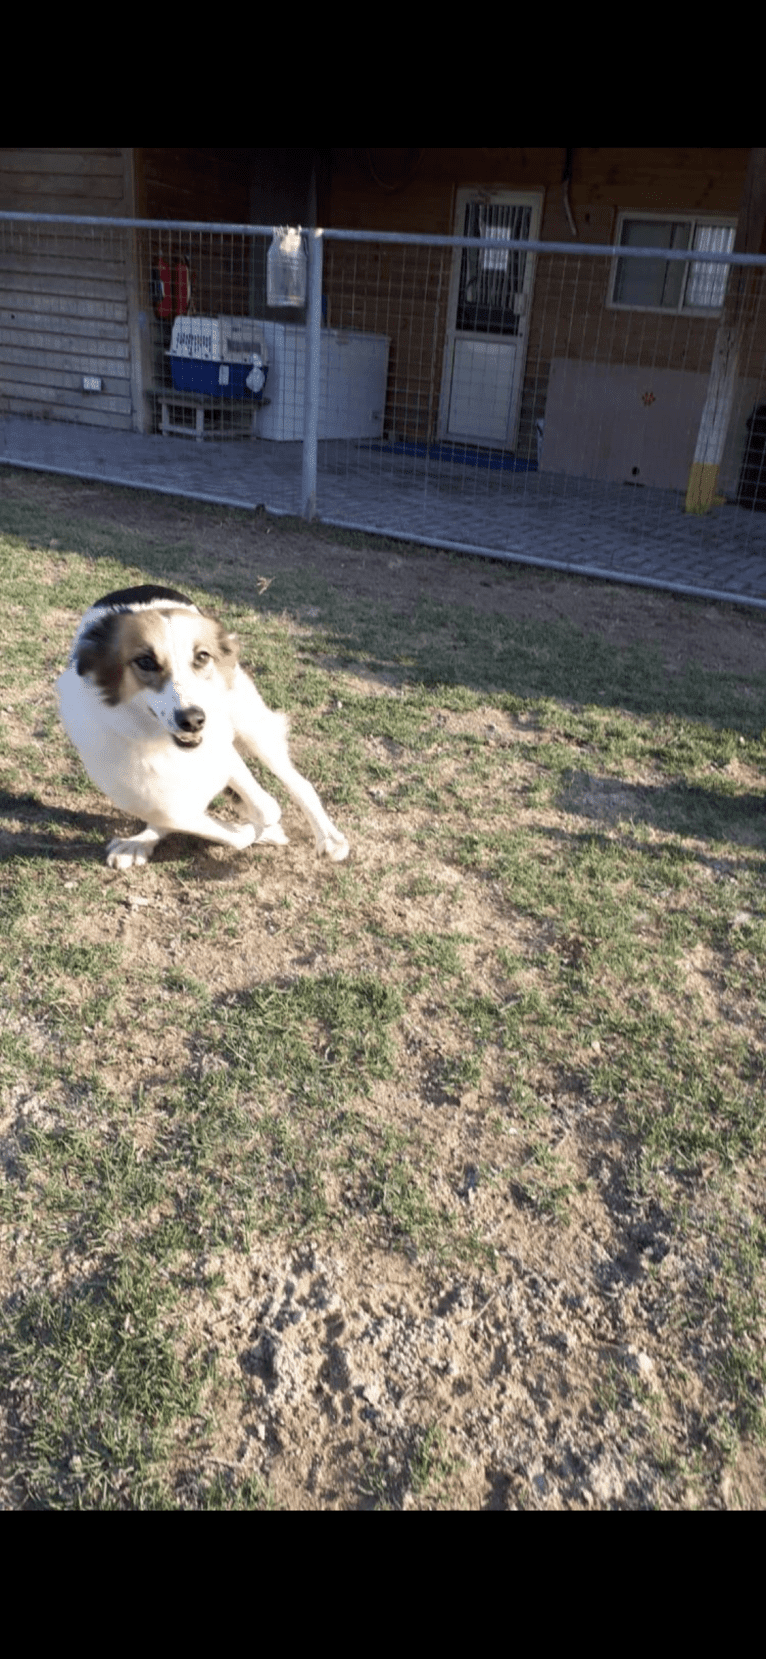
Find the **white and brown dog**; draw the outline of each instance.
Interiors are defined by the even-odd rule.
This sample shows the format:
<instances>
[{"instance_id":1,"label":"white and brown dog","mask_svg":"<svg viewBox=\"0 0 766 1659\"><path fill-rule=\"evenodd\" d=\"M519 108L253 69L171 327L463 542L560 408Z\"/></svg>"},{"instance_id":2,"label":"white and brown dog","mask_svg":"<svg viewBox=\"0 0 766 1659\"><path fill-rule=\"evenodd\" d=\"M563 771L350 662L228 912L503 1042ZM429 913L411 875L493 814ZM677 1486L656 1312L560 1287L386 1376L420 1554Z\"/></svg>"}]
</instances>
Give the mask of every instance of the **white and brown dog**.
<instances>
[{"instance_id":1,"label":"white and brown dog","mask_svg":"<svg viewBox=\"0 0 766 1659\"><path fill-rule=\"evenodd\" d=\"M240 850L256 842L286 843L279 803L259 786L240 754L252 753L274 773L302 809L314 833L318 850L337 863L348 857L348 842L327 816L313 787L293 767L287 746L288 717L269 710L238 661L237 640L177 590L149 584L109 593L86 613L75 636L68 665L57 683L61 720L91 779L120 810L146 821L146 828L128 839L112 839L107 849L107 864L123 870L147 862L160 839L174 831L195 835ZM231 826L207 813L209 802L228 786L238 795L246 823Z\"/></svg>"}]
</instances>

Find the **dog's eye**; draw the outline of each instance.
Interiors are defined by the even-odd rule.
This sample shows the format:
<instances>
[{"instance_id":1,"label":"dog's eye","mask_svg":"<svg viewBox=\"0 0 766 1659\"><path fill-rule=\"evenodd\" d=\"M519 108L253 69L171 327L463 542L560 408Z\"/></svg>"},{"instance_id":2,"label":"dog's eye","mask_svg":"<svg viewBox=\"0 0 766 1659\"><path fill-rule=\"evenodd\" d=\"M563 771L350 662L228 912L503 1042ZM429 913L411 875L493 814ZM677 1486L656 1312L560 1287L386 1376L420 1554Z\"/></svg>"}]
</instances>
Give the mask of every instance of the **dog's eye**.
<instances>
[{"instance_id":1,"label":"dog's eye","mask_svg":"<svg viewBox=\"0 0 766 1659\"><path fill-rule=\"evenodd\" d=\"M199 650L195 656L195 663L201 666L211 660L211 654L204 650Z\"/></svg>"},{"instance_id":2,"label":"dog's eye","mask_svg":"<svg viewBox=\"0 0 766 1659\"><path fill-rule=\"evenodd\" d=\"M136 666L145 672L155 672L158 666L156 660L153 655L145 654L133 660Z\"/></svg>"}]
</instances>

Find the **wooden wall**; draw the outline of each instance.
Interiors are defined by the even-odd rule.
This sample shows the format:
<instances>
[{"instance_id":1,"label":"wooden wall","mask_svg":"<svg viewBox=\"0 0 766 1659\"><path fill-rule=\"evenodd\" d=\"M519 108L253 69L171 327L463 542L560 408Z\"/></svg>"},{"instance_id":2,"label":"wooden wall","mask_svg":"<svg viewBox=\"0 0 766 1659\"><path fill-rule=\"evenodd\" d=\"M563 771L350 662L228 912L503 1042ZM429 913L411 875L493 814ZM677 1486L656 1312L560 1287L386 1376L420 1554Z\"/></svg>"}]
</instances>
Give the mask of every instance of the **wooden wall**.
<instances>
[{"instance_id":1,"label":"wooden wall","mask_svg":"<svg viewBox=\"0 0 766 1659\"><path fill-rule=\"evenodd\" d=\"M264 314L267 241L180 232L133 232L60 226L0 226L0 412L143 430L154 425L153 403L145 394L163 381L170 330L156 321L151 273L161 252L171 264L185 257L193 273L194 307L199 314ZM0 208L10 211L246 223L308 222L313 200L325 210L326 156L310 149L0 149ZM102 378L100 392L83 391L85 374Z\"/></svg>"},{"instance_id":2,"label":"wooden wall","mask_svg":"<svg viewBox=\"0 0 766 1659\"><path fill-rule=\"evenodd\" d=\"M332 150L328 224L343 228L441 234L454 233L457 190L463 186L542 192L541 240L609 244L615 237L619 212L737 214L749 153L746 148L574 148L567 196L576 233L573 237L562 185L567 151L563 148ZM559 358L685 370L695 374L709 372L717 320L606 309L612 262L605 259L570 260L560 254L537 259L517 448L523 456L535 455L535 421L544 416L551 361ZM329 319L335 326L364 327L390 335L391 349L386 424L396 436L434 438L440 392L452 254L371 245L327 243L326 263ZM759 287L750 309L759 316L748 334L746 352L750 369L763 358L766 342Z\"/></svg>"},{"instance_id":3,"label":"wooden wall","mask_svg":"<svg viewBox=\"0 0 766 1659\"><path fill-rule=\"evenodd\" d=\"M456 191L463 186L482 186L488 189L544 190L542 240L573 240L562 196L565 148L517 148L332 150L328 224L351 229L382 229L452 235ZM579 241L607 241L617 211L628 209L669 213L703 210L716 213L737 213L749 151L745 148L574 148L569 195Z\"/></svg>"},{"instance_id":4,"label":"wooden wall","mask_svg":"<svg viewBox=\"0 0 766 1659\"><path fill-rule=\"evenodd\" d=\"M131 299L130 232L50 225L14 226L0 221L0 411L128 429L133 425L136 399L131 360L131 340L136 328ZM0 208L9 211L128 216L134 211L131 151L116 149L0 149ZM84 392L83 375L101 376L100 392Z\"/></svg>"},{"instance_id":5,"label":"wooden wall","mask_svg":"<svg viewBox=\"0 0 766 1659\"><path fill-rule=\"evenodd\" d=\"M136 151L137 203L138 216L151 219L194 220L240 223L249 223L249 203L250 151L241 149L143 148Z\"/></svg>"}]
</instances>

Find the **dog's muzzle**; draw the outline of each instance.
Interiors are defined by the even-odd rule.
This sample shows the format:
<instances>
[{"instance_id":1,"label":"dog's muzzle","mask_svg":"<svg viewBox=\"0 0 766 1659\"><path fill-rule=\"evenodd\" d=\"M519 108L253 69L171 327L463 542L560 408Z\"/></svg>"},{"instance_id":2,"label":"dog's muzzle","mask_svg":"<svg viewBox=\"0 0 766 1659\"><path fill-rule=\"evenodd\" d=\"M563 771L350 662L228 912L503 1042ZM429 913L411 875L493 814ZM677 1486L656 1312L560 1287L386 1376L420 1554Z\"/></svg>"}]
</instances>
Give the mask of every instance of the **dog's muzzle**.
<instances>
[{"instance_id":1,"label":"dog's muzzle","mask_svg":"<svg viewBox=\"0 0 766 1659\"><path fill-rule=\"evenodd\" d=\"M204 710L198 706L191 706L185 709L176 710L174 717L175 724L178 729L171 734L175 743L182 748L196 748L202 740L202 730L206 718Z\"/></svg>"}]
</instances>

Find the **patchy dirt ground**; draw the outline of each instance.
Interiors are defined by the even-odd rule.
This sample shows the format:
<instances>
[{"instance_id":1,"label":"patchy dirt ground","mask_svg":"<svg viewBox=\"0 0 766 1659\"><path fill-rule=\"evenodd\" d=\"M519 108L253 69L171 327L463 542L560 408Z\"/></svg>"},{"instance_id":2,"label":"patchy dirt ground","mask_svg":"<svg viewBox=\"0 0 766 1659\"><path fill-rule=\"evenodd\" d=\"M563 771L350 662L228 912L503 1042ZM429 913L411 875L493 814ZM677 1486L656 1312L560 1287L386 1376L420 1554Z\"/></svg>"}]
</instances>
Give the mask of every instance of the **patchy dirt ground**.
<instances>
[{"instance_id":1,"label":"patchy dirt ground","mask_svg":"<svg viewBox=\"0 0 766 1659\"><path fill-rule=\"evenodd\" d=\"M751 1445L726 1467L716 1490L699 1481L693 1467L694 1424L705 1415L697 1366L682 1366L664 1342L665 1319L693 1297L710 1264L682 1247L661 1204L638 1196L612 1147L610 1125L595 1118L586 1127L576 1085L564 1075L547 1105L574 1172L583 1178L570 1225L559 1231L534 1218L481 1174L493 1165L492 1071L457 1104L442 1083L426 993L410 1009L404 1027L407 1055L395 1090L379 1083L368 1106L407 1130L418 1124L444 1141L433 1199L458 1212L473 1210L484 1234L502 1247L498 1274L432 1272L350 1229L341 1244L309 1239L296 1250L256 1242L249 1259L223 1251L189 1267L197 1279L184 1315L189 1347L215 1350L218 1366L215 1408L204 1430L192 1423L178 1445L178 1489L193 1507L201 1479L216 1471L264 1479L278 1504L291 1508L606 1508L763 1506L766 1457ZM329 534L285 529L263 517L222 518L149 495L36 477L34 498L56 511L198 546L200 583L221 563L240 565L263 579L306 567L349 595L409 608L422 594L514 618L569 620L619 646L650 640L673 672L691 661L746 676L763 668L766 618L736 607L678 604L667 596L518 571L513 582L491 562L341 545ZM170 842L123 893L116 937L152 967L178 962L233 995L258 979L333 966L332 948L318 946L311 919L319 875L302 831L294 825L289 867L273 849L262 849L257 922L241 911L237 945L184 931L185 892L169 892L162 862L174 856ZM528 945L529 920L508 918L490 883L444 867L430 873L439 891L402 901L391 819L378 821L374 796L364 837L354 848L355 868L389 925L398 913L406 931L445 929L469 941L472 984L489 992L497 943ZM148 1099L178 1059L174 1034L143 1014L119 1066L145 1079ZM489 707L466 716L443 715L444 730L463 727L490 745L523 739L523 725ZM239 905L237 865L220 849L200 847L193 875L215 885L215 902ZM51 1106L33 1096L10 1101L4 1126L47 1127ZM0 473L3 495L29 500L30 482ZM23 1240L8 1271L7 1288L24 1285ZM714 1309L694 1339L713 1353L716 1341ZM50 807L63 802L52 775L35 788ZM358 960L373 973L380 967L372 931ZM78 880L72 857L60 863L61 882ZM0 1468L14 1503L12 1460ZM104 872L104 883L126 886L118 872ZM39 827L28 821L11 827L23 836ZM574 798L571 813L589 815Z\"/></svg>"}]
</instances>

